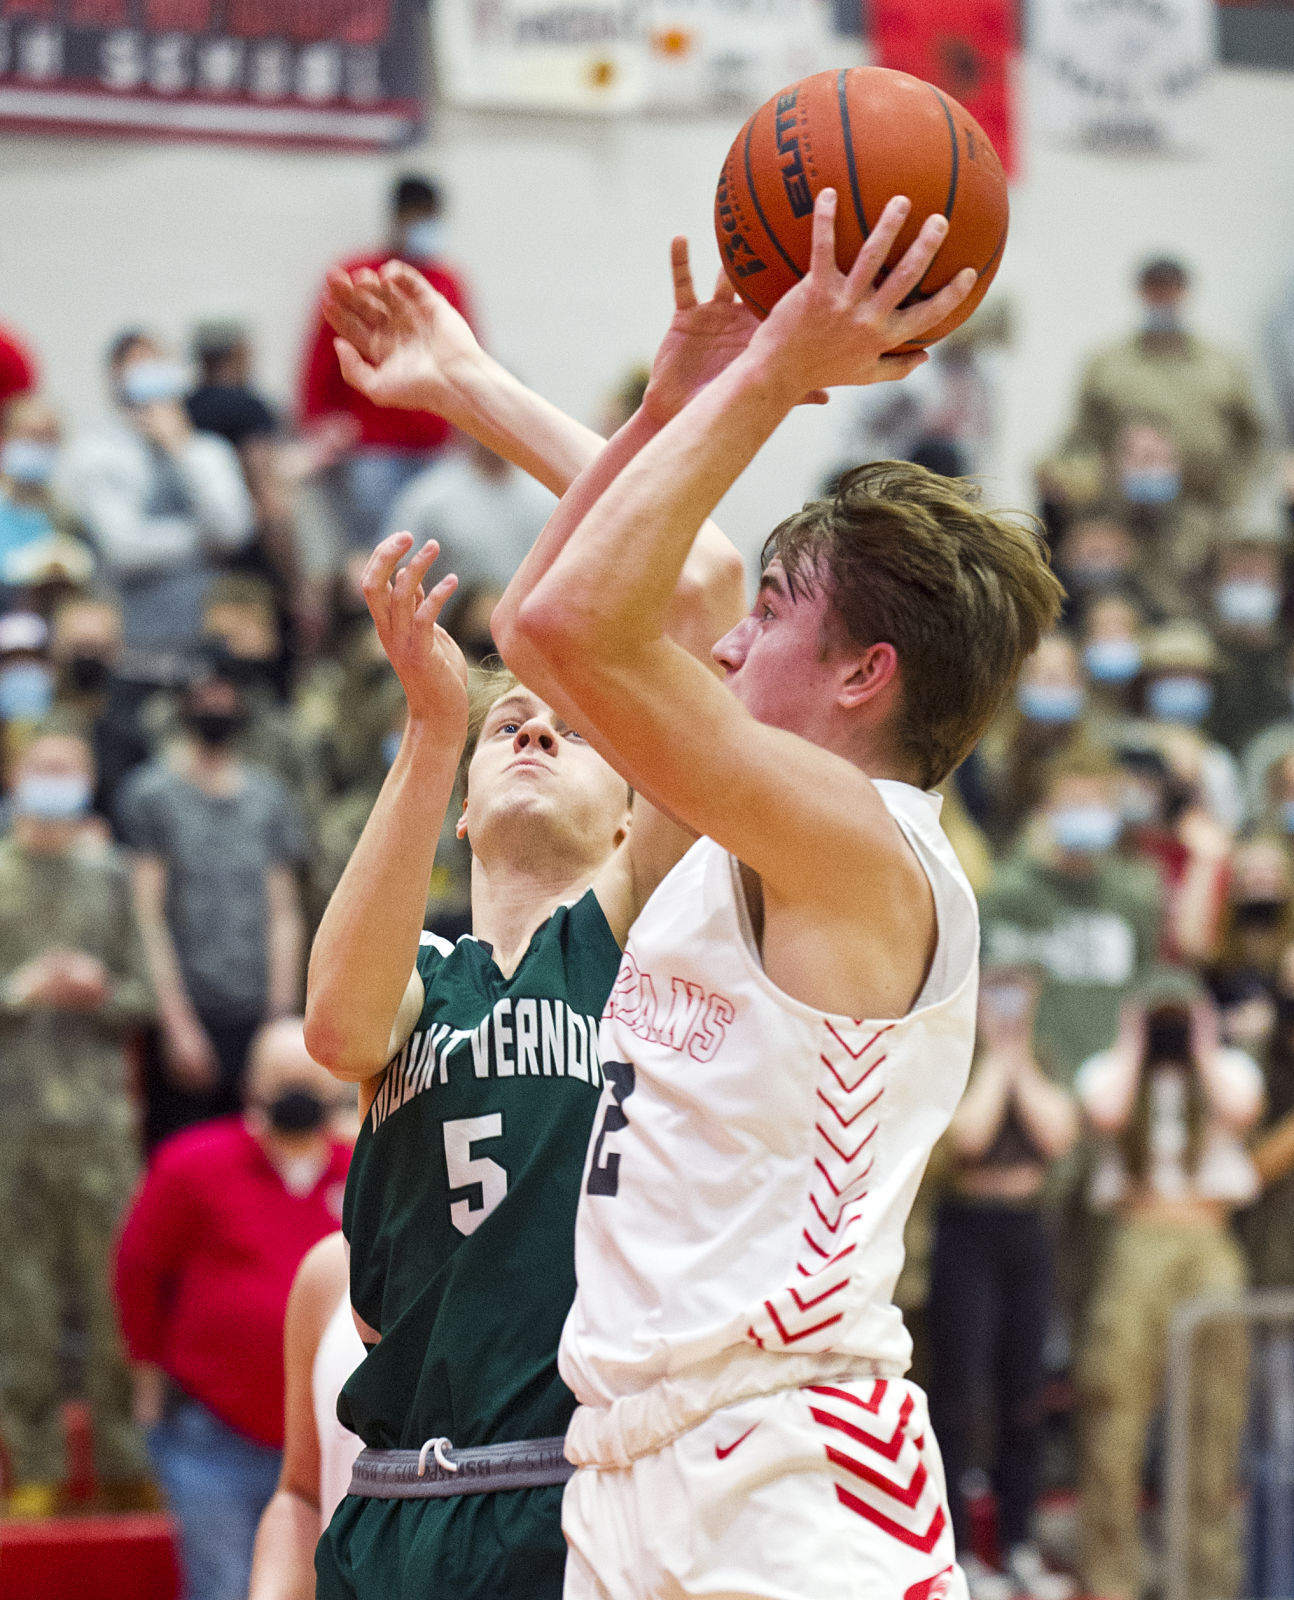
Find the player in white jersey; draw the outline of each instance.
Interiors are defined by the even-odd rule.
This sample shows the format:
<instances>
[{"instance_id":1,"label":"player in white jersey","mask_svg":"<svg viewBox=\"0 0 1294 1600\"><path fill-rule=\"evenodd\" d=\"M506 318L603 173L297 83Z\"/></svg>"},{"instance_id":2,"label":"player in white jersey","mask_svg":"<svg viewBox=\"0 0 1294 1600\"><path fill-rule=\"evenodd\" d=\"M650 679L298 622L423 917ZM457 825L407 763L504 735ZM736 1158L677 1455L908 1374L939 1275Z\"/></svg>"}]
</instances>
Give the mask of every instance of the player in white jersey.
<instances>
[{"instance_id":1,"label":"player in white jersey","mask_svg":"<svg viewBox=\"0 0 1294 1600\"><path fill-rule=\"evenodd\" d=\"M1060 591L1033 531L982 510L966 487L900 463L862 468L772 534L756 608L716 648L727 690L664 637L665 607L697 528L791 408L822 388L901 377L925 357L887 354L935 326L968 293L973 274L906 308L947 230L942 218L928 220L895 270L876 281L909 207L892 200L848 275L835 264L833 192L815 206L812 269L757 328L729 303L732 359L603 491L545 575L515 584L493 620L504 659L581 727L633 785L702 836L651 898L629 938L600 1044L606 1087L586 1170L577 1231L578 1294L563 1337L562 1371L580 1402L566 1445L578 1467L564 1504L570 1600L757 1596L780 1600L923 1600L963 1593L924 1396L904 1378L910 1345L891 1297L902 1259L902 1227L929 1153L964 1088L973 1043L977 933L974 899L940 831L934 787L970 750L1058 606ZM679 242L675 266L687 294L686 253Z\"/></svg>"}]
</instances>

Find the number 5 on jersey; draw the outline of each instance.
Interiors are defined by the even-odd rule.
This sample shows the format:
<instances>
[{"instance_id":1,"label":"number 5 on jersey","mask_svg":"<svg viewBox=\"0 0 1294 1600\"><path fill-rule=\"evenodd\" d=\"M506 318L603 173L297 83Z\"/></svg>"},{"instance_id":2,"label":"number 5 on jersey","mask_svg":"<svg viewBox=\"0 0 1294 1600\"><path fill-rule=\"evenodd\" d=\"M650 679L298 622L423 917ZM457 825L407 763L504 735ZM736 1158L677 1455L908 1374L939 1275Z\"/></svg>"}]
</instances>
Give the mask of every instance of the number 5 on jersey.
<instances>
[{"instance_id":1,"label":"number 5 on jersey","mask_svg":"<svg viewBox=\"0 0 1294 1600\"><path fill-rule=\"evenodd\" d=\"M613 1102L607 1106L602 1125L595 1142L586 1189L590 1195L616 1195L618 1191L618 1177L621 1156L618 1151L607 1151L603 1160L605 1142L609 1135L620 1132L629 1126L629 1119L623 1108L625 1100L632 1094L635 1086L635 1071L631 1063L604 1060L602 1067L604 1078L613 1095Z\"/></svg>"},{"instance_id":2,"label":"number 5 on jersey","mask_svg":"<svg viewBox=\"0 0 1294 1600\"><path fill-rule=\"evenodd\" d=\"M480 1198L469 1197L451 1202L450 1215L454 1227L464 1235L472 1234L507 1194L508 1175L505 1169L491 1158L473 1156L473 1147L479 1143L500 1138L503 1134L503 1114L498 1112L484 1116L450 1121L443 1124L443 1131L448 1187L450 1191L476 1188Z\"/></svg>"}]
</instances>

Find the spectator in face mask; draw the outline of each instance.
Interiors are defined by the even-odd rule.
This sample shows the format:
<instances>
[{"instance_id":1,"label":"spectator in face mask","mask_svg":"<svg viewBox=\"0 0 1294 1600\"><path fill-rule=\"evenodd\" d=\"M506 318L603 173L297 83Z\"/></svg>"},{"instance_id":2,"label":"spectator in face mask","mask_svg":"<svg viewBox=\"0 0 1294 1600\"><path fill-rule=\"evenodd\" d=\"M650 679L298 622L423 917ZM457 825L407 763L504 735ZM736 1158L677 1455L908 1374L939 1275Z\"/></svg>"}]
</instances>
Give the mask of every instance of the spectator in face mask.
<instances>
[{"instance_id":1,"label":"spectator in face mask","mask_svg":"<svg viewBox=\"0 0 1294 1600\"><path fill-rule=\"evenodd\" d=\"M1102 1144L1091 1187L1091 1203L1114 1216L1114 1235L1098 1286L1079 1366L1082 1514L1087 1592L1120 1600L1134 1600L1143 1590L1138 1511L1148 1423L1162 1396L1169 1320L1177 1305L1199 1294L1236 1295L1246 1284L1245 1263L1228 1230L1229 1213L1255 1196L1258 1179L1243 1142L1263 1107L1263 1076L1246 1053L1219 1044L1216 1008L1188 973L1171 969L1148 981L1126 1013L1115 1045L1083 1062L1075 1091ZM1243 1325L1219 1320L1197 1332L1193 1349L1191 1414L1199 1445L1191 1451L1189 1600L1235 1596L1240 1573L1232 1510L1247 1395L1247 1348Z\"/></svg>"},{"instance_id":2,"label":"spectator in face mask","mask_svg":"<svg viewBox=\"0 0 1294 1600\"><path fill-rule=\"evenodd\" d=\"M1195 769L1177 753L1137 742L1129 730L1116 750L1120 769L1119 807L1123 820L1120 853L1154 867L1160 878L1165 907L1160 953L1164 960L1200 965L1216 958L1224 928L1233 838L1200 804Z\"/></svg>"},{"instance_id":3,"label":"spectator in face mask","mask_svg":"<svg viewBox=\"0 0 1294 1600\"><path fill-rule=\"evenodd\" d=\"M1087 697L1080 658L1071 639L1058 633L1043 640L1021 669L1013 704L1004 708L980 744L981 777L989 799L988 832L998 849L1011 842L1029 813L1038 806L1049 764L1089 741L1086 717Z\"/></svg>"},{"instance_id":4,"label":"spectator in face mask","mask_svg":"<svg viewBox=\"0 0 1294 1600\"><path fill-rule=\"evenodd\" d=\"M1130 422L1150 415L1159 419L1178 449L1183 497L1216 510L1239 502L1262 454L1264 427L1247 372L1237 358L1190 331L1186 310L1189 280L1185 267L1168 257L1147 261L1138 274L1137 287L1141 304L1141 326L1129 339L1092 357L1081 380L1075 421L1061 454L1063 461L1095 457L1112 462L1119 433Z\"/></svg>"},{"instance_id":5,"label":"spectator in face mask","mask_svg":"<svg viewBox=\"0 0 1294 1600\"><path fill-rule=\"evenodd\" d=\"M1274 991L1283 956L1294 939L1294 851L1286 837L1260 834L1237 843L1232 859L1224 935L1215 975L1259 980L1270 996Z\"/></svg>"},{"instance_id":6,"label":"spectator in face mask","mask_svg":"<svg viewBox=\"0 0 1294 1600\"><path fill-rule=\"evenodd\" d=\"M277 1483L283 1439L284 1394L283 1339L285 1314L292 1278L307 1250L338 1226L350 1147L330 1131L330 1110L355 1097L314 1063L305 1050L301 1020L284 1018L258 1032L248 1079L246 1111L176 1135L159 1149L123 1229L117 1260L117 1288L126 1341L135 1366L136 1412L178 1527L189 1600L246 1600L256 1524Z\"/></svg>"},{"instance_id":7,"label":"spectator in face mask","mask_svg":"<svg viewBox=\"0 0 1294 1600\"><path fill-rule=\"evenodd\" d=\"M247 1050L261 1022L296 1010L302 987L303 928L296 876L305 855L303 824L291 795L273 774L240 758L235 742L246 713L241 688L209 660L185 690L181 703L182 737L166 755L135 771L122 790L118 823L133 856L137 901L159 1003L160 1055L149 1076L148 1132L153 1139L184 1124L227 1113L239 1104Z\"/></svg>"},{"instance_id":8,"label":"spectator in face mask","mask_svg":"<svg viewBox=\"0 0 1294 1600\"><path fill-rule=\"evenodd\" d=\"M298 398L299 419L306 426L337 417L354 419L359 438L339 473L345 525L352 544L368 550L376 544L387 512L400 490L450 443L451 425L432 413L381 408L345 383L334 347L334 332L318 311L308 342ZM410 173L399 178L392 191L388 237L383 248L339 263L342 272L375 271L392 258L415 267L455 310L471 321L463 278L444 262L444 199L439 183Z\"/></svg>"},{"instance_id":9,"label":"spectator in face mask","mask_svg":"<svg viewBox=\"0 0 1294 1600\"><path fill-rule=\"evenodd\" d=\"M1212 579L1213 634L1222 652L1214 702L1205 724L1208 733L1238 757L1259 733L1284 717L1290 706L1287 672L1289 637L1282 625L1284 586L1281 551L1274 542L1238 539L1218 549Z\"/></svg>"},{"instance_id":10,"label":"spectator in face mask","mask_svg":"<svg viewBox=\"0 0 1294 1600\"><path fill-rule=\"evenodd\" d=\"M1195 747L1200 798L1207 812L1223 827L1234 833L1244 818L1245 807L1238 766L1227 748L1207 737L1206 726L1215 701L1217 679L1223 660L1210 634L1196 623L1174 621L1152 631L1145 640L1139 694L1146 740L1161 746Z\"/></svg>"},{"instance_id":11,"label":"spectator in face mask","mask_svg":"<svg viewBox=\"0 0 1294 1600\"><path fill-rule=\"evenodd\" d=\"M1107 496L1112 515L1128 530L1137 548L1137 572L1159 611L1175 617L1194 615L1207 592L1209 563L1224 529L1219 509L1192 499L1184 493L1181 453L1168 421L1154 415L1127 420L1117 433L1107 472Z\"/></svg>"},{"instance_id":12,"label":"spectator in face mask","mask_svg":"<svg viewBox=\"0 0 1294 1600\"><path fill-rule=\"evenodd\" d=\"M79 737L45 732L34 738L18 764L11 796L12 831L0 844L0 1352L0 1428L15 1480L8 1507L13 1514L48 1514L58 1507L67 1460L60 1409L68 1388L63 1352L65 1327L74 1319L85 1333L81 1381L92 1416L97 1472L107 1503L138 1504L148 1468L142 1440L131 1421L128 1383L107 1271L111 1241L134 1180L139 1157L126 1044L151 1019L153 1001L125 861L85 833L94 776L89 750Z\"/></svg>"},{"instance_id":13,"label":"spectator in face mask","mask_svg":"<svg viewBox=\"0 0 1294 1600\"><path fill-rule=\"evenodd\" d=\"M1161 937L1163 895L1156 870L1116 853L1123 822L1119 810L1120 777L1111 759L1100 751L1078 750L1057 763L1049 773L1040 802L1016 850L1000 864L981 900L984 960L995 965L1031 965L1043 973L1034 1038L1040 1056L1066 1085L1086 1056L1110 1045L1116 1035L1119 1007L1133 984L1152 963Z\"/></svg>"},{"instance_id":14,"label":"spectator in face mask","mask_svg":"<svg viewBox=\"0 0 1294 1600\"><path fill-rule=\"evenodd\" d=\"M110 429L76 439L67 449L61 476L69 501L98 551L105 577L120 592L126 648L121 675L144 686L179 682L182 658L199 633L202 603L213 572L225 558L248 545L253 533L253 511L236 454L224 438L194 430L183 404L188 375L150 335L130 331L113 342L108 358L109 381L119 416Z\"/></svg>"},{"instance_id":15,"label":"spectator in face mask","mask_svg":"<svg viewBox=\"0 0 1294 1600\"><path fill-rule=\"evenodd\" d=\"M55 612L51 629L50 657L54 672L54 700L50 722L87 740L94 754L97 779L93 810L111 823L115 815L115 797L126 776L153 754L153 739L135 695L122 692L118 671L123 646L121 608L110 597L87 595L66 600Z\"/></svg>"},{"instance_id":16,"label":"spectator in face mask","mask_svg":"<svg viewBox=\"0 0 1294 1600\"><path fill-rule=\"evenodd\" d=\"M35 395L14 398L0 413L0 584L11 593L29 586L41 566L60 559L73 568L82 581L88 577L92 564L87 547L77 535L78 529L52 491L62 436L57 416L50 405Z\"/></svg>"},{"instance_id":17,"label":"spectator in face mask","mask_svg":"<svg viewBox=\"0 0 1294 1600\"><path fill-rule=\"evenodd\" d=\"M1142 668L1141 637L1145 629L1145 613L1132 594L1115 590L1096 597L1085 610L1079 634L1082 666L1086 677L1090 724L1096 736L1111 743L1135 710L1135 687Z\"/></svg>"}]
</instances>

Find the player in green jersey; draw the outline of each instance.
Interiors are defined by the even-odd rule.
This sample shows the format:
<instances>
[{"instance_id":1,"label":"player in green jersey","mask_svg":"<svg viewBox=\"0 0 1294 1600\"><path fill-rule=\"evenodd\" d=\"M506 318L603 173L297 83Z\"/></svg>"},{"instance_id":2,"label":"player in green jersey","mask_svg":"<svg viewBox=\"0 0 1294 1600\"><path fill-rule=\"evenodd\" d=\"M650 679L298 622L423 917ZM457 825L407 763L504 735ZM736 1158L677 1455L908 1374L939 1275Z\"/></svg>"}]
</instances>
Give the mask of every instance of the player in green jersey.
<instances>
[{"instance_id":1,"label":"player in green jersey","mask_svg":"<svg viewBox=\"0 0 1294 1600\"><path fill-rule=\"evenodd\" d=\"M518 1442L560 1439L574 1404L555 1370L559 1333L574 1292L573 1231L579 1185L602 1078L597 1026L632 918L692 837L640 800L631 812L626 784L555 711L513 678L501 678L470 720L466 665L436 620L454 585L449 576L423 592L436 552L397 535L374 551L363 585L383 645L405 688L409 717L399 753L319 930L311 962L306 1034L312 1053L339 1076L360 1083L363 1120L345 1200L352 1301L369 1353L343 1391L338 1412L364 1439L377 1476L398 1465L402 1490L456 1487ZM676 259L679 306L642 411L607 445L524 389L481 353L461 319L408 268L333 282L331 311L348 375L375 398L434 409L561 492L578 476L523 567L522 580L534 583L600 493L722 360L715 347L737 310L725 295L698 307ZM453 1595L456 1600L558 1600L564 1567L560 1482L541 1473L538 1486L400 1499L375 1491L345 1499L316 1554L321 1600ZM741 561L712 526L701 534L674 598L675 635L701 658L743 609ZM461 759L466 763L466 798L458 825L473 847L473 934L452 945L421 931L426 884ZM372 1451L420 1453L419 1473Z\"/></svg>"}]
</instances>

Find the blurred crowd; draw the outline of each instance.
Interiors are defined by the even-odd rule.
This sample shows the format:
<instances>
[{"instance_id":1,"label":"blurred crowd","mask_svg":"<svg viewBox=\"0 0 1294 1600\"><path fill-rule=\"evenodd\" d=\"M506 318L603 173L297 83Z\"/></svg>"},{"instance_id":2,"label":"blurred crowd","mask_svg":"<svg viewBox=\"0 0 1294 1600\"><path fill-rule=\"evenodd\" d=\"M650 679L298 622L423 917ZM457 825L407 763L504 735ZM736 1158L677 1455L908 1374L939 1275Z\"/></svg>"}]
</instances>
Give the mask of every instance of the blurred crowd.
<instances>
[{"instance_id":1,"label":"blurred crowd","mask_svg":"<svg viewBox=\"0 0 1294 1600\"><path fill-rule=\"evenodd\" d=\"M326 325L309 329L292 410L260 393L248 330L213 320L174 351L142 322L105 345L111 425L66 437L21 334L0 327L0 1417L11 1515L47 1515L66 1503L62 1401L78 1389L92 1413L100 1503L151 1504L159 1482L178 1517L194 1600L238 1595L254 1525L278 1470L282 1319L293 1270L338 1221L353 1100L308 1061L299 1024L308 940L364 823L400 739L404 701L364 609L357 578L375 540L398 527L439 539L462 583L446 621L471 663L489 656L492 605L551 510L553 497L434 416L378 409L343 384ZM1140 325L1086 364L1068 432L1037 470L1038 505L1069 599L1063 628L1042 643L982 744L946 787L944 823L981 899L984 969L979 1050L968 1093L922 1188L901 1289L949 1478L957 1540L975 1600L1065 1600L1078 1586L1039 1551L1039 1504L1050 1487L1077 1489L1082 1541L1063 1552L1091 1594L1133 1600L1152 1573L1138 1511L1154 1469L1171 1315L1192 1296L1294 1286L1294 614L1287 439L1258 406L1244 366L1193 326L1187 268L1166 257L1139 270ZM1281 1594L1255 1491L1247 1525L1237 1507L1252 1384L1246 1330L1225 1316L1202 1326L1191 1370L1191 1595ZM842 407L841 463L900 456L955 475L983 467L1009 374L1010 320L1001 304L981 312L903 387L862 392ZM463 277L443 261L443 198L436 182L410 174L393 188L388 237L349 268L401 257L472 318ZM427 926L453 939L469 926L468 848L447 829L428 894ZM1276 392L1294 395L1294 304L1269 328ZM645 374L608 401L607 430L635 409ZM1294 1356L1263 1370L1294 1406ZM985 1482L996 1504L996 1561L982 1530Z\"/></svg>"}]
</instances>

